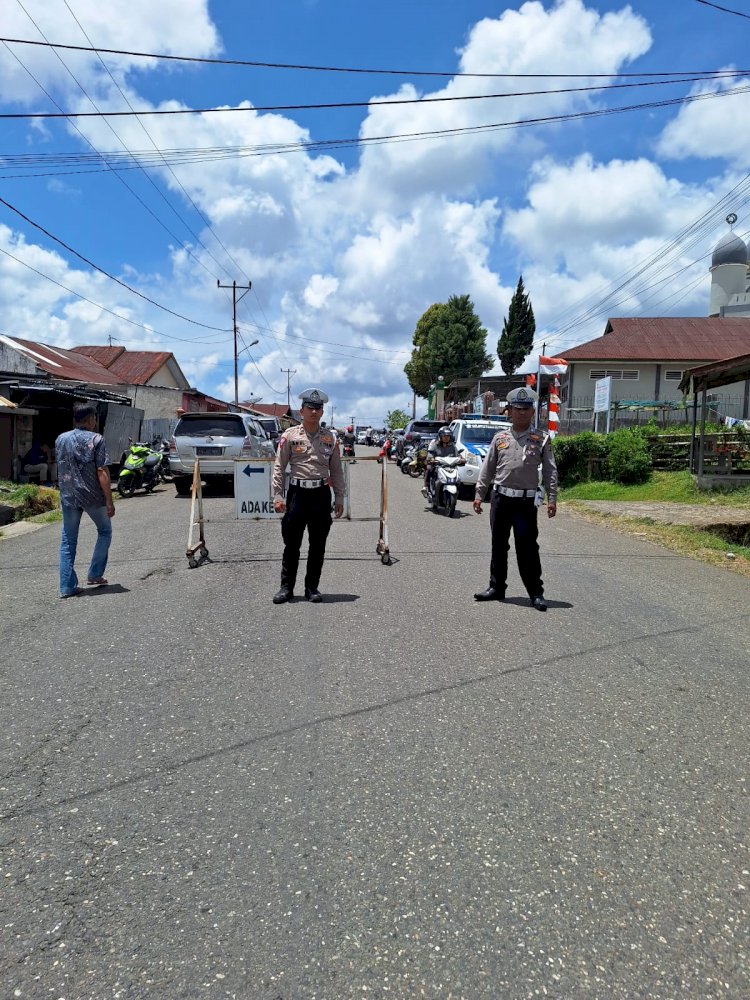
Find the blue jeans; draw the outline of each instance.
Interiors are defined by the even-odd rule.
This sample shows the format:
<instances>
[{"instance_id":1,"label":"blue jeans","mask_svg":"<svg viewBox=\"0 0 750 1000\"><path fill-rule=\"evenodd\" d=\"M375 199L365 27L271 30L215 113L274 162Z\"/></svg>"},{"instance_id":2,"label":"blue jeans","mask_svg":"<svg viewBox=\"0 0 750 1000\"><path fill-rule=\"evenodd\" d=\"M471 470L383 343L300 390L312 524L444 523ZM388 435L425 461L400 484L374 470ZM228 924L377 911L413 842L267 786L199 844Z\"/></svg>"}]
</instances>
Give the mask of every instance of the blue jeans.
<instances>
[{"instance_id":1,"label":"blue jeans","mask_svg":"<svg viewBox=\"0 0 750 1000\"><path fill-rule=\"evenodd\" d=\"M83 509L62 505L62 531L60 549L60 596L69 596L75 593L78 586L78 580L74 567L80 525ZM87 508L86 512L96 526L98 535L88 572L88 579L95 579L103 576L106 567L112 532L111 519L107 514L106 506Z\"/></svg>"}]
</instances>

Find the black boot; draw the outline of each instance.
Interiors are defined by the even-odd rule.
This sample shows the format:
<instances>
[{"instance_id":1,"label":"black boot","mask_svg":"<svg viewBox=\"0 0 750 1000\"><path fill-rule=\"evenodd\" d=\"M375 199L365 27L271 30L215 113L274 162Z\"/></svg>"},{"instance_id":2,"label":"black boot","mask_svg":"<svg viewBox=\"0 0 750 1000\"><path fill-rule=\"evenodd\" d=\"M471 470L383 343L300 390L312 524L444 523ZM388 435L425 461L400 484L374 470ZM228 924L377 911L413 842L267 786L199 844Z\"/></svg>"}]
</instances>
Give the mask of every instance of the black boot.
<instances>
[{"instance_id":1,"label":"black boot","mask_svg":"<svg viewBox=\"0 0 750 1000\"><path fill-rule=\"evenodd\" d=\"M478 601L488 601L493 600L500 601L504 601L504 594L498 591L494 587L490 586L482 591L476 592L474 595L474 599Z\"/></svg>"},{"instance_id":2,"label":"black boot","mask_svg":"<svg viewBox=\"0 0 750 1000\"><path fill-rule=\"evenodd\" d=\"M274 604L283 604L293 599L293 590L284 585L282 585L279 591L272 598Z\"/></svg>"},{"instance_id":3,"label":"black boot","mask_svg":"<svg viewBox=\"0 0 750 1000\"><path fill-rule=\"evenodd\" d=\"M305 599L313 603L321 603L323 599L320 592L317 588L307 587L305 589Z\"/></svg>"},{"instance_id":4,"label":"black boot","mask_svg":"<svg viewBox=\"0 0 750 1000\"><path fill-rule=\"evenodd\" d=\"M547 604L544 599L543 595L538 595L530 598L530 603L532 607L539 611L543 612L547 612Z\"/></svg>"}]
</instances>

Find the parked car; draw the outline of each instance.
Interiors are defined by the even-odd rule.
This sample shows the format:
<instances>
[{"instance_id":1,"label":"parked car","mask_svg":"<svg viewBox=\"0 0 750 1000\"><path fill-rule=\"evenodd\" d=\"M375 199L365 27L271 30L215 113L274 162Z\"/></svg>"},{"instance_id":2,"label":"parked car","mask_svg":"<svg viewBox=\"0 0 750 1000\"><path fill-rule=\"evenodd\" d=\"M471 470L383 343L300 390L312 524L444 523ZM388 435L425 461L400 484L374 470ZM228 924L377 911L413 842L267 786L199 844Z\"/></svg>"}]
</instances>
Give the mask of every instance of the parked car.
<instances>
[{"instance_id":1,"label":"parked car","mask_svg":"<svg viewBox=\"0 0 750 1000\"><path fill-rule=\"evenodd\" d=\"M195 459L200 459L201 477L206 483L233 483L234 471L234 458L275 458L274 446L255 417L245 414L222 411L224 412L187 412L180 417L170 441L170 456L169 461L177 494L186 495L190 492Z\"/></svg>"},{"instance_id":2,"label":"parked car","mask_svg":"<svg viewBox=\"0 0 750 1000\"><path fill-rule=\"evenodd\" d=\"M453 421L450 425L459 454L466 460L466 464L458 468L461 495L473 497L480 470L492 439L498 431L511 426L510 420L504 416L478 416L465 415L465 418Z\"/></svg>"},{"instance_id":3,"label":"parked car","mask_svg":"<svg viewBox=\"0 0 750 1000\"><path fill-rule=\"evenodd\" d=\"M280 422L277 417L271 416L256 416L255 418L264 430L273 444L275 450L278 450L278 445L282 434L282 430Z\"/></svg>"},{"instance_id":4,"label":"parked car","mask_svg":"<svg viewBox=\"0 0 750 1000\"><path fill-rule=\"evenodd\" d=\"M408 422L404 429L404 440L407 445L417 436L424 438L428 441L437 436L440 427L445 426L444 422L432 420L420 420L416 419Z\"/></svg>"}]
</instances>

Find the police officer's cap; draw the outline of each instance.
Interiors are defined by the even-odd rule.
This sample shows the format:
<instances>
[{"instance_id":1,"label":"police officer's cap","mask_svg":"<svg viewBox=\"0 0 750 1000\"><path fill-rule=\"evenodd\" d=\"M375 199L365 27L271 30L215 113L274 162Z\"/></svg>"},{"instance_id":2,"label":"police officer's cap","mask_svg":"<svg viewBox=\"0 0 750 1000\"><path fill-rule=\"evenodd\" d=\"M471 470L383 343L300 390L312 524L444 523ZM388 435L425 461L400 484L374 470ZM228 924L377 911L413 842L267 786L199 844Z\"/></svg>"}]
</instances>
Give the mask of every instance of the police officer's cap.
<instances>
[{"instance_id":1,"label":"police officer's cap","mask_svg":"<svg viewBox=\"0 0 750 1000\"><path fill-rule=\"evenodd\" d=\"M507 395L506 399L509 406L522 407L533 407L537 400L537 393L532 389L525 386L521 386L510 391Z\"/></svg>"},{"instance_id":2,"label":"police officer's cap","mask_svg":"<svg viewBox=\"0 0 750 1000\"><path fill-rule=\"evenodd\" d=\"M303 391L299 397L303 405L307 404L314 407L322 407L329 399L326 393L319 389L315 388L311 388Z\"/></svg>"}]
</instances>

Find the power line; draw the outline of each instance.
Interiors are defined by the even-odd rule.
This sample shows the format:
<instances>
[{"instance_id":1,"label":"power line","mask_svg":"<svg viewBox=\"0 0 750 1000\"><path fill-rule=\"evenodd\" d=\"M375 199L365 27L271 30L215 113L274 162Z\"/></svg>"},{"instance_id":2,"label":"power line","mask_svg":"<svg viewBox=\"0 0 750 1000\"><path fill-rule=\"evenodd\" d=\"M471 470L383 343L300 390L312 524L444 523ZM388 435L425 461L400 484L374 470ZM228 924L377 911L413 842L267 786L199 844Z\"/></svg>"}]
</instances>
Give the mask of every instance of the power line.
<instances>
[{"instance_id":1,"label":"power line","mask_svg":"<svg viewBox=\"0 0 750 1000\"><path fill-rule=\"evenodd\" d=\"M0 203L33 227L55 242L84 263L130 292L152 305L169 314L186 322L206 329L223 333L229 333L233 331L200 322L177 312L165 306L129 285L90 260L39 224L34 221L0 196Z\"/></svg>"},{"instance_id":2,"label":"power line","mask_svg":"<svg viewBox=\"0 0 750 1000\"><path fill-rule=\"evenodd\" d=\"M718 5L707 0L697 0L697 2L720 11L724 12L745 18L750 19L750 15Z\"/></svg>"},{"instance_id":3,"label":"power line","mask_svg":"<svg viewBox=\"0 0 750 1000\"><path fill-rule=\"evenodd\" d=\"M604 79L678 76L688 73L709 76L722 71L710 70L627 73L500 73L475 73L455 71L428 71L424 70L350 67L285 63L189 56L58 43L46 41L0 37L0 41L17 44L85 52L90 52L158 60L222 66L240 66L255 68L374 75L386 75L446 78L533 79L557 78L562 79L574 79L589 78ZM704 3L708 0L697 0Z\"/></svg>"},{"instance_id":4,"label":"power line","mask_svg":"<svg viewBox=\"0 0 750 1000\"><path fill-rule=\"evenodd\" d=\"M217 147L176 149L165 151L172 156L179 154L192 157L190 163L208 162L229 157L241 158L245 156L277 155L293 152L305 152L423 140L472 135L495 131L594 118L613 114L686 104L698 101L743 94L750 91L750 86L742 86L722 91L692 95L659 101L577 112L511 121L420 132L388 134L381 136L344 138L282 144L268 144L244 147ZM16 179L24 177L53 176L98 172L92 169L84 171L53 171L30 174L6 174L4 179ZM114 154L98 154L97 160L105 163L104 169L120 170L137 168L135 164L118 165ZM8 162L44 162L45 154L13 154L2 159ZM47 158L63 162L85 162L86 154L52 154ZM213 155L199 156L194 154L206 152ZM228 110L258 110L237 108ZM0 114L0 118L13 117Z\"/></svg>"},{"instance_id":5,"label":"power line","mask_svg":"<svg viewBox=\"0 0 750 1000\"><path fill-rule=\"evenodd\" d=\"M217 341L203 341L190 338L183 338L161 332L151 327L132 319L88 298L75 290L70 288L51 276L39 270L4 248L0 247L0 253L29 269L40 277L49 281L79 299L111 315L121 321L140 328L152 335L170 340L193 344L212 346L219 346Z\"/></svg>"},{"instance_id":6,"label":"power line","mask_svg":"<svg viewBox=\"0 0 750 1000\"><path fill-rule=\"evenodd\" d=\"M736 78L739 74L737 70L727 70L710 77L696 76L665 80L595 86L560 88L547 90L461 95L340 102L192 108L150 109L122 111L88 112L21 112L0 114L0 119L25 120L68 118L159 116L176 116L206 114L281 112L304 110L328 110L395 106L440 104L540 96L552 96L575 93L601 93L612 90L690 83Z\"/></svg>"},{"instance_id":7,"label":"power line","mask_svg":"<svg viewBox=\"0 0 750 1000\"><path fill-rule=\"evenodd\" d=\"M187 243L171 230L120 175L113 171L118 180L168 234L174 240L194 259L196 263L210 274L212 273L205 263L195 256ZM171 204L152 178L140 164L136 164L157 193L196 240L203 245L199 238ZM96 104L59 54L55 51L55 56L96 112L101 114ZM48 99L60 110L60 106L17 55L9 49L12 55L37 84ZM79 129L75 122L70 121L71 125L106 165L106 162L89 138ZM22 0L17 0L18 5L42 36L45 37L42 30L23 5ZM104 118L105 123L116 139L128 153L127 146L108 120ZM75 17L68 6L71 15ZM204 247L211 257L210 252Z\"/></svg>"},{"instance_id":8,"label":"power line","mask_svg":"<svg viewBox=\"0 0 750 1000\"><path fill-rule=\"evenodd\" d=\"M217 235L206 218L164 157L162 152L142 121L136 116L138 123L174 179L198 215L214 237L234 266L239 269L239 266ZM169 201L164 198L183 223L188 231L204 249L219 267L226 271L225 267L218 261L186 221L173 207ZM101 56L97 53L99 61L129 108L133 110L131 103L117 80L111 72ZM68 0L64 0L65 5L86 39L91 45L91 40L81 23L69 4ZM131 152L118 134L118 139L128 153L132 156ZM153 185L154 182L145 170L143 171Z\"/></svg>"}]
</instances>

